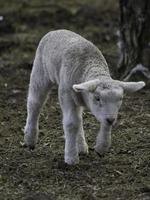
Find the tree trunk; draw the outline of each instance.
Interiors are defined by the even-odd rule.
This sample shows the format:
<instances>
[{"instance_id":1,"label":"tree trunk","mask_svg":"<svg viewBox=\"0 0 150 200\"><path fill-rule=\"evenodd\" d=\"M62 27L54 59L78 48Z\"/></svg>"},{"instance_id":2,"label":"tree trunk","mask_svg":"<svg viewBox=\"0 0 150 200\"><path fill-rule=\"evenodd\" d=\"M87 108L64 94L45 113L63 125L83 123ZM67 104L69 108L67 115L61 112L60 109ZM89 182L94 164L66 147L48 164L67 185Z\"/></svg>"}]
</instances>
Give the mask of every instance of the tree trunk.
<instances>
[{"instance_id":1,"label":"tree trunk","mask_svg":"<svg viewBox=\"0 0 150 200\"><path fill-rule=\"evenodd\" d=\"M135 79L137 80L142 78L143 79L150 79L150 1L148 0L119 0L120 6L120 29L119 40L118 44L120 52L120 56L118 66L118 76L123 80Z\"/></svg>"}]
</instances>

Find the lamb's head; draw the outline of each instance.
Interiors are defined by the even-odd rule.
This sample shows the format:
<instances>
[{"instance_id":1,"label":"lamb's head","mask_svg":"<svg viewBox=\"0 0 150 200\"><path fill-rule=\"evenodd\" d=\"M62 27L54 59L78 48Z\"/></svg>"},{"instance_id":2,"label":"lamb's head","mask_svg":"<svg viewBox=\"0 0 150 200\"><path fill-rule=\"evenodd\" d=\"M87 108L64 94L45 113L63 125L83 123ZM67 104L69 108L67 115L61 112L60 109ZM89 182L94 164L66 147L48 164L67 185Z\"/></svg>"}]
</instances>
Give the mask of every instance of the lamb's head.
<instances>
[{"instance_id":1,"label":"lamb's head","mask_svg":"<svg viewBox=\"0 0 150 200\"><path fill-rule=\"evenodd\" d=\"M124 82L110 79L103 81L102 81L98 79L74 85L73 84L73 89L77 92L82 92L84 97L84 100L87 106L95 117L96 117L98 121L111 125L115 124L116 120L117 120L118 112L121 106L123 98L124 92L134 92L144 87L145 83L141 81L142 82Z\"/></svg>"}]
</instances>

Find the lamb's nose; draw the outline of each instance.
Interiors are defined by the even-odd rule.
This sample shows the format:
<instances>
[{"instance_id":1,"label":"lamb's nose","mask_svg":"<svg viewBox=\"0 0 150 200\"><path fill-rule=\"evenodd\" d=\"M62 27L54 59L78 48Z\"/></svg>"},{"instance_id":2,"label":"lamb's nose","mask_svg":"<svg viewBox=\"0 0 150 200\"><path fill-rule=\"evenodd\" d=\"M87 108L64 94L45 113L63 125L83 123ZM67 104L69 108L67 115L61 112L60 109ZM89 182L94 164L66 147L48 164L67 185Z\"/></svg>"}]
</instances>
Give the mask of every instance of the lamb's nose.
<instances>
[{"instance_id":1,"label":"lamb's nose","mask_svg":"<svg viewBox=\"0 0 150 200\"><path fill-rule=\"evenodd\" d=\"M115 119L116 118L106 118L107 123L109 123L111 125L114 123Z\"/></svg>"}]
</instances>

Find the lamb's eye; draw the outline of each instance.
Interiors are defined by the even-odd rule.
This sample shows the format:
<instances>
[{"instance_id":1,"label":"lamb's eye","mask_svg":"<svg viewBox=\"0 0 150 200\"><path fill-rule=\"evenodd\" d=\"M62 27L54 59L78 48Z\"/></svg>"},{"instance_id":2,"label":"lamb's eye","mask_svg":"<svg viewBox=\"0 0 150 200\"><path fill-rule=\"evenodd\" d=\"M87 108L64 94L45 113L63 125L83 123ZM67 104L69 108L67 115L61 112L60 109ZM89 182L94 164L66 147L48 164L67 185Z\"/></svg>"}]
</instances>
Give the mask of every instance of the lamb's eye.
<instances>
[{"instance_id":1,"label":"lamb's eye","mask_svg":"<svg viewBox=\"0 0 150 200\"><path fill-rule=\"evenodd\" d=\"M100 100L100 98L97 94L95 97L95 100L99 102Z\"/></svg>"}]
</instances>

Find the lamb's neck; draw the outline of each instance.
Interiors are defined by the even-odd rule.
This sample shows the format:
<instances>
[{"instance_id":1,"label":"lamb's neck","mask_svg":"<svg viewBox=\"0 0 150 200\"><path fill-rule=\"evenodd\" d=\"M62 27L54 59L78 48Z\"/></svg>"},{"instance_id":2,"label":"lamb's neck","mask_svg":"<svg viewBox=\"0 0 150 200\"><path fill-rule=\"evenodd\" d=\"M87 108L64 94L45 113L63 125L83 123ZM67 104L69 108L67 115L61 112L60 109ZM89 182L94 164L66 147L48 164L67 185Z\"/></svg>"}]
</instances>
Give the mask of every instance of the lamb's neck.
<instances>
[{"instance_id":1,"label":"lamb's neck","mask_svg":"<svg viewBox=\"0 0 150 200\"><path fill-rule=\"evenodd\" d=\"M100 79L106 79L104 78L109 79L109 78L111 79L108 67L106 66L103 67L103 66L100 67L99 65L96 65L92 66L87 67L89 66L87 66L83 76L83 82L89 81L91 80L98 79L102 80Z\"/></svg>"}]
</instances>

